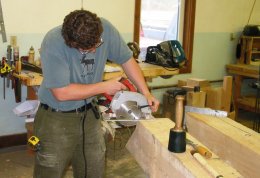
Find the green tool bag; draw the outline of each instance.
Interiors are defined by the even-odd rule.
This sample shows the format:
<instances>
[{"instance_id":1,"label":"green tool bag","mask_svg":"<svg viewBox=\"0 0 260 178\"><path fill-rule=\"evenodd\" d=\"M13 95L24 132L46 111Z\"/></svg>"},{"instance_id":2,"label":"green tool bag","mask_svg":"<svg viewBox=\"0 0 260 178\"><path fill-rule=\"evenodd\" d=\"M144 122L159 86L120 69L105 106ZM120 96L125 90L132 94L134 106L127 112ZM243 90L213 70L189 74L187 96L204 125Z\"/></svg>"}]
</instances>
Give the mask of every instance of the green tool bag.
<instances>
[{"instance_id":1,"label":"green tool bag","mask_svg":"<svg viewBox=\"0 0 260 178\"><path fill-rule=\"evenodd\" d=\"M176 40L168 40L170 41L165 41L160 43L155 46L149 46L147 49L146 57L145 62L161 66L165 67L174 68L179 68L179 67L184 65L186 60L186 59L183 48L182 47L180 43Z\"/></svg>"}]
</instances>

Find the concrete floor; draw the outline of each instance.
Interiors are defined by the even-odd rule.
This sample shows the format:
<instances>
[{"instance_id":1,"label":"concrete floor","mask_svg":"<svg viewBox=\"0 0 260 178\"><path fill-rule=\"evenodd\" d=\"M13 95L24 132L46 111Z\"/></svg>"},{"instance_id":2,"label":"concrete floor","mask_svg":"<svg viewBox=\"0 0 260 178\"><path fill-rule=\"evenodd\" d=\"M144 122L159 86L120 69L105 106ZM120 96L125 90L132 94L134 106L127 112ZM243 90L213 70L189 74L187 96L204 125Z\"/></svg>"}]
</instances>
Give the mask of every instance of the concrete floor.
<instances>
[{"instance_id":1,"label":"concrete floor","mask_svg":"<svg viewBox=\"0 0 260 178\"><path fill-rule=\"evenodd\" d=\"M107 146L106 163L105 178L145 178L147 177L135 160L126 149L125 145L129 137L130 137L129 130L120 130L120 133L117 134L115 138L115 142L111 141L113 140L108 141ZM26 145L20 146L10 148L0 149L0 178L32 178L34 159L33 154L28 151ZM72 168L68 168L68 169L64 178L73 178Z\"/></svg>"},{"instance_id":2,"label":"concrete floor","mask_svg":"<svg viewBox=\"0 0 260 178\"><path fill-rule=\"evenodd\" d=\"M105 178L145 178L147 177L134 159L130 154L124 147L129 137L130 137L129 130L125 130L118 133L114 143L111 139L107 144L106 169ZM0 178L31 178L32 176L34 159L32 154L29 154L26 146L20 146L18 147L14 147L10 148L0 149ZM252 122L256 115L257 114L249 112L243 111L239 111L237 121L246 126L252 129ZM72 170L69 168L66 173L65 178L73 178L72 174Z\"/></svg>"}]
</instances>

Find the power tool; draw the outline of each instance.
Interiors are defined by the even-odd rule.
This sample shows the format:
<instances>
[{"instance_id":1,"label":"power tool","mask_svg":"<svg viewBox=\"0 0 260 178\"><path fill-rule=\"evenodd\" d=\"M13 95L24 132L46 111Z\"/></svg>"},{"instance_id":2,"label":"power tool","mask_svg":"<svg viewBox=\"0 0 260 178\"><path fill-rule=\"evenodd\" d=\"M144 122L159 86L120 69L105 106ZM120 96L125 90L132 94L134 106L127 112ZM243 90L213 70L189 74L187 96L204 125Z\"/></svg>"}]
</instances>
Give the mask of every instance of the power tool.
<instances>
[{"instance_id":1,"label":"power tool","mask_svg":"<svg viewBox=\"0 0 260 178\"><path fill-rule=\"evenodd\" d=\"M110 109L115 117L109 118L103 117L111 121L117 121L122 125L127 126L131 126L136 125L136 122L141 120L148 119L154 119L154 118L151 113L153 113L152 112L148 104L148 102L145 96L140 93L138 93L134 86L127 79L123 78L119 81L121 82L125 85L126 85L129 90L130 91L119 91L113 96L109 96L105 95L110 101Z\"/></svg>"}]
</instances>

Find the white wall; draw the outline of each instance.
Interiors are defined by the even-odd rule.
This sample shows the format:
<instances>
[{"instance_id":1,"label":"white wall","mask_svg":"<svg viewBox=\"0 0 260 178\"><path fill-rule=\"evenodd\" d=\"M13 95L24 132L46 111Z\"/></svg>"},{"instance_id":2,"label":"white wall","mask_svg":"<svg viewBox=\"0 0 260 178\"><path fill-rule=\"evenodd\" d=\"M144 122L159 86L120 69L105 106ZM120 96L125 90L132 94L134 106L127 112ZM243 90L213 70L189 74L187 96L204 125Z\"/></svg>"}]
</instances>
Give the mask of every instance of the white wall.
<instances>
[{"instance_id":1,"label":"white wall","mask_svg":"<svg viewBox=\"0 0 260 178\"><path fill-rule=\"evenodd\" d=\"M0 54L5 54L6 50L6 46L9 44L11 35L18 37L18 44L20 48L20 55L27 55L29 49L31 45L36 49L40 49L40 45L45 33L55 26L62 24L64 17L70 12L77 9L81 9L81 0L6 0L2 2L2 7L7 37L8 42L4 44L0 43ZM83 9L89 10L98 14L98 16L104 17L111 21L118 29L122 34L126 41L132 41L133 37L134 21L134 0L112 0L114 1L100 0L91 1L84 0ZM35 56L40 56L37 52Z\"/></svg>"},{"instance_id":2,"label":"white wall","mask_svg":"<svg viewBox=\"0 0 260 178\"><path fill-rule=\"evenodd\" d=\"M193 51L192 74L177 75L169 79L162 79L159 77L153 80L149 85L152 86L168 85L177 84L178 80L193 77L201 78L211 80L221 80L227 74L226 72L225 65L231 63L236 63L235 51L238 40L242 32L244 27L247 23L254 0L196 0L195 29ZM260 25L260 1L256 0L256 1L249 24L256 24ZM158 90L153 93L162 100L162 91ZM233 40L229 40L232 33L236 39Z\"/></svg>"},{"instance_id":3,"label":"white wall","mask_svg":"<svg viewBox=\"0 0 260 178\"><path fill-rule=\"evenodd\" d=\"M197 0L196 19L196 23L195 32L198 33L209 32L213 33L226 32L236 33L234 32L242 31L244 26L247 24L250 14L253 5L255 0L210 0L212 1L206 0ZM255 6L249 22L249 24L260 24L260 1L256 0Z\"/></svg>"},{"instance_id":4,"label":"white wall","mask_svg":"<svg viewBox=\"0 0 260 178\"><path fill-rule=\"evenodd\" d=\"M49 29L62 23L65 15L74 10L81 8L81 0L16 0L6 0L1 2L2 3L6 29L8 33L46 33ZM85 0L83 6L84 9L89 10L96 13L100 16L103 16L110 20L112 23L116 25L119 30L124 33L133 32L133 20L134 4L134 0L115 0L111 1L103 0L94 0L96 1Z\"/></svg>"},{"instance_id":5,"label":"white wall","mask_svg":"<svg viewBox=\"0 0 260 178\"><path fill-rule=\"evenodd\" d=\"M40 48L41 42L46 32L55 26L62 24L64 16L68 14L69 12L77 9L81 9L81 0L1 0L6 33L7 35L7 42L3 43L0 35L0 51L1 57L6 56L6 50L7 46L10 42L10 36L17 36L17 43L20 49L20 56L28 55L29 48L33 46L36 50ZM104 17L111 21L118 29L126 41L133 41L134 17L134 0L114 0L110 1L106 0L96 0L92 1L88 0L84 0L83 8L96 13L100 16ZM18 105L14 100L13 90L9 89L6 89L6 98L4 101L2 96L3 90L3 81L0 77L0 136L26 132L24 122L24 118L19 118L14 115L12 111L13 108ZM26 97L26 88L23 88L23 102ZM40 54L36 52L36 59Z\"/></svg>"},{"instance_id":6,"label":"white wall","mask_svg":"<svg viewBox=\"0 0 260 178\"><path fill-rule=\"evenodd\" d=\"M210 80L217 80L222 79L226 74L225 65L229 63L235 63L235 49L239 35L247 22L254 0L197 0L196 11L193 56L193 65L191 74L177 75L169 79L163 79L159 77L154 79L152 83L147 83L151 86L166 85L176 84L179 79L185 79L189 77L195 77L204 78ZM61 23L65 14L72 10L81 8L81 0L6 0L2 2L4 17L8 39L10 35L17 35L19 45L21 50L20 55L26 55L31 45L38 49L45 33L52 27ZM109 19L120 31L124 38L128 41L132 40L133 33L134 9L134 0L114 0L110 1L106 0L84 0L84 8L89 9ZM24 132L24 124L17 120L20 118L15 118L12 112L4 109L1 106L15 107L11 103L4 101L0 98L1 105L0 106L0 136L10 134ZM256 4L251 19L250 24L260 24L260 1L256 0ZM6 44L0 44L0 54L5 55L6 51ZM156 90L152 92L161 100L163 91ZM234 33L236 39L231 42L230 37L230 33ZM0 94L2 91L2 80L0 80Z\"/></svg>"}]
</instances>

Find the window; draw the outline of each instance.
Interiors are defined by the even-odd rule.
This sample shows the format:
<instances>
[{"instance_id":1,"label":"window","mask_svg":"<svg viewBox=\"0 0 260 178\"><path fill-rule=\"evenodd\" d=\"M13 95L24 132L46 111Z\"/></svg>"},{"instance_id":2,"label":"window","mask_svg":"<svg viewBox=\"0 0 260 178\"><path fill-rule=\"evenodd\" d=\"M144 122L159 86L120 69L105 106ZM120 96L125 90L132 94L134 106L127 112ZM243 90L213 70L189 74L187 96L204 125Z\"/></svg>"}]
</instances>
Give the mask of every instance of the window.
<instances>
[{"instance_id":1,"label":"window","mask_svg":"<svg viewBox=\"0 0 260 178\"><path fill-rule=\"evenodd\" d=\"M143 0L135 0L135 20L134 39L144 51L145 47L157 44L162 41L173 39L177 39L181 42L185 52L188 61L186 66L180 70L180 73L187 73L191 72L192 62L193 41L194 31L195 10L196 0L185 0L184 9L183 21L183 25L178 26L184 28L176 28L177 24L179 24L181 10L180 1L184 3L184 0L165 0L161 1ZM146 56L140 56L143 58Z\"/></svg>"}]
</instances>

